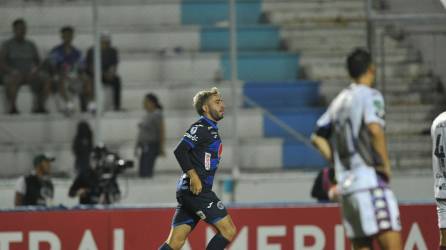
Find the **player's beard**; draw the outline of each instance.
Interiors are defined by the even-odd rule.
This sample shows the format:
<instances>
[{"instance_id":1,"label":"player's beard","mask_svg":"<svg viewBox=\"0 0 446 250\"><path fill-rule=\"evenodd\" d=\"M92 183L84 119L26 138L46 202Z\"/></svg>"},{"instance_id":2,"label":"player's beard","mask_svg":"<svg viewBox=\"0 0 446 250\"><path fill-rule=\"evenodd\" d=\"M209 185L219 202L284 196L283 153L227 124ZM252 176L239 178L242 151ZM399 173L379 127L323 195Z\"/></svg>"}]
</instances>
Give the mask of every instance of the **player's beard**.
<instances>
[{"instance_id":1,"label":"player's beard","mask_svg":"<svg viewBox=\"0 0 446 250\"><path fill-rule=\"evenodd\" d=\"M222 119L223 119L224 115L224 114L217 111L218 110L211 109L210 110L209 114L214 121L218 121Z\"/></svg>"}]
</instances>

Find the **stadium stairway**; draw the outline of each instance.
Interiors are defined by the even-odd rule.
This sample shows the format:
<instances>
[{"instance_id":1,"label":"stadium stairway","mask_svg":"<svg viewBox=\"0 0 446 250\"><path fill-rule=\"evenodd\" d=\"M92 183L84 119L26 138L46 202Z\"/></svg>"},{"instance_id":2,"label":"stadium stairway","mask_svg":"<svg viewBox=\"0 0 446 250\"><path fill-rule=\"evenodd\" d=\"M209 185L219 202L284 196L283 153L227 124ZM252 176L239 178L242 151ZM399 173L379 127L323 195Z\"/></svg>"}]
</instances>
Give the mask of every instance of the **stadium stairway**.
<instances>
[{"instance_id":1,"label":"stadium stairway","mask_svg":"<svg viewBox=\"0 0 446 250\"><path fill-rule=\"evenodd\" d=\"M348 52L357 46L366 47L366 19L364 1L347 0L343 1L329 1L303 2L299 1L278 3L266 2L264 6L265 14L270 24L281 26L281 36L288 51L300 53L301 76L308 79L320 81L320 89L326 103L332 100L339 91L350 83L345 70L345 58ZM440 83L427 65L423 63L422 56L406 39L397 40L387 37L384 42L386 50L386 86L378 85L385 97L387 110L386 118L387 122L386 130L388 138L390 157L394 168L402 170L419 170L430 171L431 165L431 145L428 131L434 115L439 112L438 107L442 104ZM380 79L380 64L381 58L376 58L378 69L378 83Z\"/></svg>"},{"instance_id":2,"label":"stadium stairway","mask_svg":"<svg viewBox=\"0 0 446 250\"><path fill-rule=\"evenodd\" d=\"M167 152L171 152L178 139L196 117L191 106L192 95L201 88L215 85L221 88L228 107L232 105L228 80L230 75L228 59L227 5L225 1L186 0L163 2L144 1L104 4L100 6L100 19L103 27L112 33L113 44L120 49L121 55L120 73L123 79L123 106L127 112L118 113L107 111L102 122L104 142L127 158L132 158L136 134L136 124L142 116L142 98L146 92L157 93L165 107L167 130ZM237 9L239 16L238 42L240 47L238 72L241 80L252 90L263 91L268 84L280 95L292 90L296 94L287 96L287 100L307 98L305 89L311 89L311 98L318 98L318 83L299 81L299 53L281 50L280 27L260 23L264 6L261 1L245 0L239 2ZM54 172L62 175L71 174L73 158L70 144L75 132L76 123L81 119L88 119L93 126L93 117L87 114L77 114L69 118L55 112L57 100L53 97L48 104L53 111L49 116L29 115L31 95L26 88L22 88L19 97L19 107L24 113L18 116L1 115L0 154L3 163L2 176L12 176L21 174L30 168L30 160L35 152L48 151L59 159L54 165ZM285 167L320 167L324 165L319 156L311 150L312 158L304 159L308 151L301 143L292 141L257 109L244 106L240 114L240 164L243 169L259 171L275 171ZM29 38L35 41L44 56L53 45L59 44L58 29L63 25L72 25L76 30L74 44L84 51L92 43L90 2L82 1L66 3L47 1L49 2L20 4L13 2L5 4L0 9L0 39L9 37L10 22L18 17L25 17L29 25ZM263 105L284 120L290 122L291 126L307 136L320 110L311 103L301 102L275 106ZM226 171L233 166L231 132L231 110L223 122L221 131L225 144L225 152L222 164ZM178 172L178 167L171 153L158 161L156 172ZM238 91L246 95L249 91L244 88Z\"/></svg>"}]
</instances>

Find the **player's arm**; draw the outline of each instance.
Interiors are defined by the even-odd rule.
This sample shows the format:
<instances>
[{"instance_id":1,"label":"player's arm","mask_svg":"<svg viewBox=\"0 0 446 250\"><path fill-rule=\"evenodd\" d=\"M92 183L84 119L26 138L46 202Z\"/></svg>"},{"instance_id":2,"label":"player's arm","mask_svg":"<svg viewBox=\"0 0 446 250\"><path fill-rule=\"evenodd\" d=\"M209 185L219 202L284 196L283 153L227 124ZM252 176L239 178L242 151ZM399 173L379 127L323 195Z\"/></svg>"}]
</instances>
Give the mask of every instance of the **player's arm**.
<instances>
[{"instance_id":1,"label":"player's arm","mask_svg":"<svg viewBox=\"0 0 446 250\"><path fill-rule=\"evenodd\" d=\"M375 151L379 156L382 161L382 165L381 166L377 166L377 170L385 174L387 178L389 178L390 180L391 174L390 161L388 156L388 152L387 148L386 139L383 127L378 123L371 123L367 125L367 126L372 138L372 145Z\"/></svg>"},{"instance_id":2,"label":"player's arm","mask_svg":"<svg viewBox=\"0 0 446 250\"><path fill-rule=\"evenodd\" d=\"M311 136L311 142L327 161L332 162L332 150L328 140L330 139L332 127L329 118L328 113L325 113L325 114L321 116L317 122L317 127L315 131Z\"/></svg>"},{"instance_id":3,"label":"player's arm","mask_svg":"<svg viewBox=\"0 0 446 250\"><path fill-rule=\"evenodd\" d=\"M391 176L391 170L389 158L387 148L386 139L384 131L385 121L384 119L385 115L385 111L384 100L382 96L379 92L375 92L373 96L372 96L366 100L365 105L364 119L367 126L368 131L371 136L372 146L381 161L381 166L375 166L377 171L385 175L389 180Z\"/></svg>"},{"instance_id":4,"label":"player's arm","mask_svg":"<svg viewBox=\"0 0 446 250\"><path fill-rule=\"evenodd\" d=\"M178 162L184 173L186 173L190 179L190 184L191 192L197 195L201 192L202 188L202 184L200 179L190 159L189 151L192 150L206 139L206 128L199 126L192 126L186 133L174 151L174 154Z\"/></svg>"},{"instance_id":5,"label":"player's arm","mask_svg":"<svg viewBox=\"0 0 446 250\"><path fill-rule=\"evenodd\" d=\"M202 188L202 184L200 179L190 160L189 151L191 150L191 146L183 139L177 146L175 150L174 149L174 154L178 162L184 173L186 173L190 179L190 185L191 191L192 193L197 195L201 192Z\"/></svg>"},{"instance_id":6,"label":"player's arm","mask_svg":"<svg viewBox=\"0 0 446 250\"><path fill-rule=\"evenodd\" d=\"M311 137L311 141L312 143L325 159L330 162L332 161L332 151L330 145L327 140L327 139L314 133L313 133Z\"/></svg>"}]
</instances>

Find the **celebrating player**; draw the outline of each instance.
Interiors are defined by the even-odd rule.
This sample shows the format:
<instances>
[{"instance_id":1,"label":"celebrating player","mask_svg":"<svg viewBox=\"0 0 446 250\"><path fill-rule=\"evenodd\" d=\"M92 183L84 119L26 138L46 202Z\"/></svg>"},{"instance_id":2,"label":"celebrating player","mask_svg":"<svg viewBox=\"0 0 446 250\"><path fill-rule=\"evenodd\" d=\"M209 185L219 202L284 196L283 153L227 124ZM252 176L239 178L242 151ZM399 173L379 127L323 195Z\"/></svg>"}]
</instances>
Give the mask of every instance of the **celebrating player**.
<instances>
[{"instance_id":1,"label":"celebrating player","mask_svg":"<svg viewBox=\"0 0 446 250\"><path fill-rule=\"evenodd\" d=\"M162 250L181 249L190 233L201 219L214 226L218 232L209 242L206 249L211 250L222 250L229 244L236 234L236 230L231 218L228 214L224 205L212 190L213 180L218 167L222 151L222 144L218 131L217 122L223 118L224 114L224 103L217 88L213 88L210 90L204 90L197 93L193 99L194 106L198 114L201 115L200 119L194 123L186 133L175 149L174 153L183 173L178 182L177 187L177 197L178 205L174 216L170 233L167 240L159 249Z\"/></svg>"},{"instance_id":2,"label":"celebrating player","mask_svg":"<svg viewBox=\"0 0 446 250\"><path fill-rule=\"evenodd\" d=\"M354 249L372 249L372 242L375 238L383 250L402 250L400 232L399 209L393 193L388 186L391 174L384 132L384 101L380 92L372 87L375 76L375 67L368 52L362 49L355 49L347 58L347 68L350 76L354 82L347 88L340 92L317 122L317 128L312 137L312 141L326 159L334 163L336 179L338 184L344 226L347 235L351 240Z\"/></svg>"}]
</instances>

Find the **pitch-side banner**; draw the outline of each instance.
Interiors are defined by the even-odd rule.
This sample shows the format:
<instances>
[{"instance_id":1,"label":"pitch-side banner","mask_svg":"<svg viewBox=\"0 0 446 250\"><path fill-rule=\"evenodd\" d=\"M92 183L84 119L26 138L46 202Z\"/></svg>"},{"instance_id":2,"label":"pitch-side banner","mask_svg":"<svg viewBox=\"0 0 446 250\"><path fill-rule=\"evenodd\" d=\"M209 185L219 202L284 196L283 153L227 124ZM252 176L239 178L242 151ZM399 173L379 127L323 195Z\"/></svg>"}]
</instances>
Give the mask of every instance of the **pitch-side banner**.
<instances>
[{"instance_id":1,"label":"pitch-side banner","mask_svg":"<svg viewBox=\"0 0 446 250\"><path fill-rule=\"evenodd\" d=\"M143 209L132 209L55 211L27 212L0 212L0 250L143 250L156 250L167 237L170 228L171 218L174 213L174 208L151 208ZM230 208L229 211L238 229L238 233L230 249L235 250L292 250L348 250L350 246L346 238L341 224L339 207L335 206L275 206L273 207L252 207ZM436 210L434 204L400 205L404 250L418 250L437 249L439 239L436 218ZM212 228L202 223L194 230L183 249L201 250L205 249L205 245L214 235Z\"/></svg>"}]
</instances>

